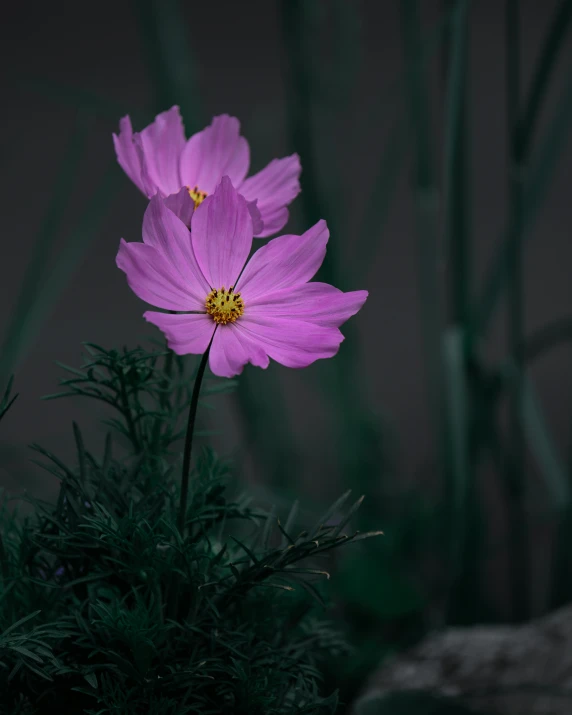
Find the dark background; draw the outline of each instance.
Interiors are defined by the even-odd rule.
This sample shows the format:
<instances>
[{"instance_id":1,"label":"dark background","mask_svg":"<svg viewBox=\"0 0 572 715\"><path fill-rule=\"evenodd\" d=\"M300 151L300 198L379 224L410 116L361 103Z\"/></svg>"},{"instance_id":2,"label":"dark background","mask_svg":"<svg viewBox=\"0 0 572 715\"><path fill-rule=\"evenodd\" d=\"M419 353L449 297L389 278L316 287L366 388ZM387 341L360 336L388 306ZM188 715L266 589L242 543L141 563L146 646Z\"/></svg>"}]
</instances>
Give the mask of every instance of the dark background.
<instances>
[{"instance_id":1,"label":"dark background","mask_svg":"<svg viewBox=\"0 0 572 715\"><path fill-rule=\"evenodd\" d=\"M115 165L111 135L126 112L140 130L159 112L180 103L189 134L207 125L214 114L236 115L251 146L253 171L275 158L298 150L303 160L302 189L318 197L314 204L330 225L338 285L346 290L368 288L370 295L336 361L351 355L352 370L317 364L299 373L274 364L265 372L246 366L241 394L217 399L218 447L236 456L248 481L277 494L296 491L322 503L352 486L340 465L335 447L345 429L361 429L338 420L341 403L331 399L331 379L345 381L346 394L359 394L360 409L383 437L380 462L365 461L381 528L387 528L382 511L404 492L430 504L439 502L433 429L435 418L428 407L419 280L409 137L387 208L375 180L396 126L404 123L404 57L398 1L311 2L300 53L289 44L283 3L266 0L220 1L181 2L176 43L169 40L173 27L154 27L153 2L14 3L4 10L0 31L3 101L1 144L2 211L0 331L4 334L15 311L26 268L46 226L55 226L43 276L58 276L19 355L14 373L19 398L2 424L0 486L50 497L55 488L53 478L29 462L28 442L39 442L64 458L72 454L71 421L82 424L94 449L104 440L98 421L105 411L80 401L40 401L40 396L54 391L62 372L54 361L79 366L82 341L129 347L149 336L161 336L141 318L145 306L132 294L114 261L120 238L139 240L145 199ZM478 285L498 243L507 214L506 141L503 2L480 0L471 4L468 81L470 224L474 285ZM572 143L562 144L548 191L523 253L525 333L570 314L571 306ZM556 445L566 459L570 432L570 350L565 344L537 361L530 372ZM495 470L486 462L479 467L478 487L486 507L487 544L482 562L501 616L509 613L503 579L506 568L504 519ZM533 521L531 586L534 614L546 609L547 547L551 513L539 469L527 450L527 512ZM559 4L554 0L520 1L522 82L527 87L551 18ZM427 61L427 85L431 106L431 145L440 179L443 147L444 56L438 48ZM537 128L540 135L548 127L572 65L572 42L566 41L552 78ZM312 83L305 135L297 134L291 75L299 58ZM504 303L479 345L484 364L492 364L507 353ZM421 6L423 41L429 44L447 3L424 0ZM78 124L85 129L74 178L61 179ZM311 215L300 196L293 205L288 230L304 231ZM452 272L444 246L438 267L443 293ZM173 86L162 85L163 62L169 63ZM58 222L51 215L54 200L60 201ZM177 55L182 36L188 54ZM161 47L173 50L165 61ZM70 265L56 268L63 256Z\"/></svg>"}]
</instances>

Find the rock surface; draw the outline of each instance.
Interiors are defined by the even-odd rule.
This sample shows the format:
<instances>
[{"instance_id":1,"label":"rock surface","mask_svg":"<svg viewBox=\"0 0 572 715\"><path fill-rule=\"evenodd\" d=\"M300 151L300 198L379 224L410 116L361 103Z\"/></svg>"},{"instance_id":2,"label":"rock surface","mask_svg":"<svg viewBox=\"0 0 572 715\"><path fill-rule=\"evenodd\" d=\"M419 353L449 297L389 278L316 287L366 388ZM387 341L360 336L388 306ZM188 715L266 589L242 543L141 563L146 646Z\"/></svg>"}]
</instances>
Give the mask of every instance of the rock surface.
<instances>
[{"instance_id":1,"label":"rock surface","mask_svg":"<svg viewBox=\"0 0 572 715\"><path fill-rule=\"evenodd\" d=\"M572 606L567 606L542 618L521 626L477 626L469 628L452 628L426 637L420 644L387 662L373 675L362 697L370 699L374 693L384 696L393 691L425 691L440 696L451 696L480 712L498 715L572 715Z\"/></svg>"}]
</instances>

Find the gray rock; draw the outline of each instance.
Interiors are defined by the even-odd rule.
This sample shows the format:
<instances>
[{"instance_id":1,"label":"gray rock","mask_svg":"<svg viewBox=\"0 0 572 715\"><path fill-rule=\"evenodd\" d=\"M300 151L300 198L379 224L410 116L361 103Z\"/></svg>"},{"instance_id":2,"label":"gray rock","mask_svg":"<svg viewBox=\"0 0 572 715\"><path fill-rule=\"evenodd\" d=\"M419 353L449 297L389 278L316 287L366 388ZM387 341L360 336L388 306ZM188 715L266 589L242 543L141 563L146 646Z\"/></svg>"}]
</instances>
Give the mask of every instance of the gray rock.
<instances>
[{"instance_id":1,"label":"gray rock","mask_svg":"<svg viewBox=\"0 0 572 715\"><path fill-rule=\"evenodd\" d=\"M568 606L522 626L477 626L469 628L452 628L428 636L418 645L388 661L373 675L362 696L361 702L372 701L377 694L381 703L390 693L409 691L424 691L435 696L451 698L481 712L499 715L572 715L572 606ZM353 715L361 712L357 702Z\"/></svg>"}]
</instances>

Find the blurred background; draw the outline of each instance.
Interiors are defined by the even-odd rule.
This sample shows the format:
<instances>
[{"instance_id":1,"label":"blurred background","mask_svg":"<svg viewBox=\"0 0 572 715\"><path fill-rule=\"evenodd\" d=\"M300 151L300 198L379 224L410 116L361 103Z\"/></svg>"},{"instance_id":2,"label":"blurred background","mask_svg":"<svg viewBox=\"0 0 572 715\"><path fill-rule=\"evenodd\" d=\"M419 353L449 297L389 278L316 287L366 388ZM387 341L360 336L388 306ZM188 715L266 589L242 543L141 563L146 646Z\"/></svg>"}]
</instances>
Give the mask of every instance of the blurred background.
<instances>
[{"instance_id":1,"label":"blurred background","mask_svg":"<svg viewBox=\"0 0 572 715\"><path fill-rule=\"evenodd\" d=\"M568 0L399 0L259 0L198 3L170 0L106 0L87 6L66 2L12 4L4 11L0 34L4 95L0 151L2 189L1 376L4 383L13 372L18 399L3 422L0 437L0 485L15 494L25 489L49 499L57 484L30 461L29 442L38 442L63 458L73 455L71 421L79 421L95 450L105 436L99 421L106 413L78 400L41 401L63 375L56 361L80 367L82 341L130 347L161 335L141 318L146 306L134 296L114 262L120 238L139 240L146 201L117 166L111 136L126 113L139 131L159 113L178 103L189 136L223 112L238 117L251 149L252 171L296 150L302 158L302 192L292 205L287 232L300 233L323 217L332 231L326 261L317 277L347 290L368 288L370 296L363 310L341 329L347 337L337 357L297 372L273 363L265 372L247 365L234 393L215 400L216 413L202 412L207 426L217 414L216 448L233 457L243 479L264 500L285 512L295 498L309 517L350 488L353 496L367 495L355 522L359 529L383 529L386 536L348 548L327 588L357 654L348 664L332 664L328 677L351 699L383 656L417 641L427 630L448 625L526 621L572 600L572 573L568 556L572 527L572 351L571 225L572 3Z\"/></svg>"}]
</instances>

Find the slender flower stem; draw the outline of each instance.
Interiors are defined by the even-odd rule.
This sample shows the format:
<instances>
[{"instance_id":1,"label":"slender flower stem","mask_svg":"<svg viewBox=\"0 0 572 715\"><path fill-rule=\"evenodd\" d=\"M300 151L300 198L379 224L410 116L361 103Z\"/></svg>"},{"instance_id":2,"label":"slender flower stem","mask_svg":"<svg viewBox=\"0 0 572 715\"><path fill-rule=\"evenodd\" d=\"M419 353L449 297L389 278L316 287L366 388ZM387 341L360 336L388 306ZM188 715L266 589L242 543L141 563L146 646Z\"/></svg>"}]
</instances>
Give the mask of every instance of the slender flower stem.
<instances>
[{"instance_id":1,"label":"slender flower stem","mask_svg":"<svg viewBox=\"0 0 572 715\"><path fill-rule=\"evenodd\" d=\"M203 355L196 374L190 405L184 449L183 459L181 489L179 515L178 516L178 528L182 536L185 526L191 458L191 454L195 422L200 389L205 370L208 360L211 344L210 343Z\"/></svg>"}]
</instances>

